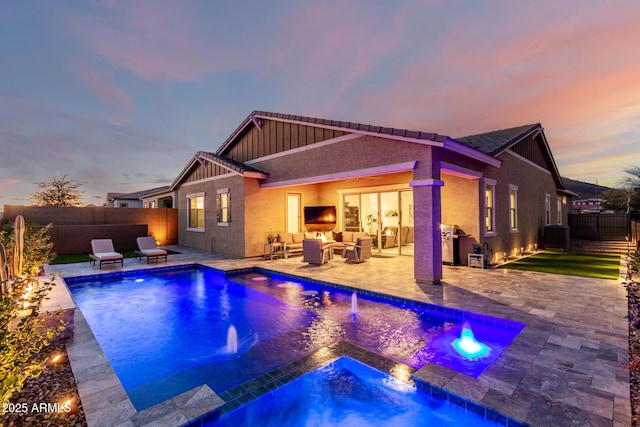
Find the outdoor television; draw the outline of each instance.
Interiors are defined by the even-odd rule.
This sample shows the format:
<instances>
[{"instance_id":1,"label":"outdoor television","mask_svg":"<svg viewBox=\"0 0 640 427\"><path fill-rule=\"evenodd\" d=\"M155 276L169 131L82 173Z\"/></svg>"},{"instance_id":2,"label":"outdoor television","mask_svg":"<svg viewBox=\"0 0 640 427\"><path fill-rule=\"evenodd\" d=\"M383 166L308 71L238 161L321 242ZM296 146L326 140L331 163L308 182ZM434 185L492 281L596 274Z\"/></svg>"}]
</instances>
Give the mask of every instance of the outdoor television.
<instances>
[{"instance_id":1,"label":"outdoor television","mask_svg":"<svg viewBox=\"0 0 640 427\"><path fill-rule=\"evenodd\" d=\"M331 230L336 226L336 206L308 206L304 208L304 220L305 226L308 231L324 231Z\"/></svg>"}]
</instances>

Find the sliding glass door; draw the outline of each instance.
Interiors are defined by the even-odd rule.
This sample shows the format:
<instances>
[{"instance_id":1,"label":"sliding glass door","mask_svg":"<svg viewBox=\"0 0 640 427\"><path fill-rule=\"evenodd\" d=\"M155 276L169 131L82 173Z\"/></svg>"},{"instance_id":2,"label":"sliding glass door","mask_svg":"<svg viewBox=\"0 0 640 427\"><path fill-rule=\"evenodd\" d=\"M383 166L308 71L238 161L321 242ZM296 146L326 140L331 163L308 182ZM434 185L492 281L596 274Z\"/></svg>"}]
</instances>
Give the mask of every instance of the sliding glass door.
<instances>
[{"instance_id":1,"label":"sliding glass door","mask_svg":"<svg viewBox=\"0 0 640 427\"><path fill-rule=\"evenodd\" d=\"M374 251L379 254L413 254L413 195L411 190L394 190L396 191L373 192L366 192L343 195L343 226L345 231L363 231L369 234L373 239Z\"/></svg>"}]
</instances>

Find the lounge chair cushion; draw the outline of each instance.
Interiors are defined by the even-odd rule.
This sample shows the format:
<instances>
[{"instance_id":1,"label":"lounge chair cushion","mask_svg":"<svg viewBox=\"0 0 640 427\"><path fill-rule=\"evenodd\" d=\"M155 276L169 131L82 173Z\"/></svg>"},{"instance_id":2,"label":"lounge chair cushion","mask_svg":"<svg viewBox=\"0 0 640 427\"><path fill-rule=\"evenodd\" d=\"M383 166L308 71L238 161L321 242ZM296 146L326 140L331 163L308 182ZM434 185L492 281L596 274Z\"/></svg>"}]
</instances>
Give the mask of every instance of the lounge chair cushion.
<instances>
[{"instance_id":1,"label":"lounge chair cushion","mask_svg":"<svg viewBox=\"0 0 640 427\"><path fill-rule=\"evenodd\" d=\"M140 250L141 253L147 256L162 256L168 253L167 252L167 251L157 248L153 248L155 249L148 249Z\"/></svg>"},{"instance_id":2,"label":"lounge chair cushion","mask_svg":"<svg viewBox=\"0 0 640 427\"><path fill-rule=\"evenodd\" d=\"M97 252L99 253L94 253L94 256L103 261L106 261L119 259L123 258L123 255L119 253L115 252Z\"/></svg>"}]
</instances>

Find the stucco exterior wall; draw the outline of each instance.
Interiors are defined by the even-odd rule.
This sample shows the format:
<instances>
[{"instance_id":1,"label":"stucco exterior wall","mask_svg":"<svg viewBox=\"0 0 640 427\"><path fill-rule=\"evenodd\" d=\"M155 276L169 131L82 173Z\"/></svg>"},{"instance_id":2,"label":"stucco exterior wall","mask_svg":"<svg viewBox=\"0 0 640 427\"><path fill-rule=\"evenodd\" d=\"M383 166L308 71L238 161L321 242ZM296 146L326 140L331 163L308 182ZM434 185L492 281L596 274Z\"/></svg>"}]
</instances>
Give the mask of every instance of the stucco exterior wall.
<instances>
[{"instance_id":1,"label":"stucco exterior wall","mask_svg":"<svg viewBox=\"0 0 640 427\"><path fill-rule=\"evenodd\" d=\"M318 189L316 184L267 189L261 189L256 179L245 179L245 230L244 239L246 251L245 257L260 256L264 254L264 244L269 233L276 234L286 231L287 198L287 194L292 193L301 194L301 202L302 206L318 205Z\"/></svg>"},{"instance_id":2,"label":"stucco exterior wall","mask_svg":"<svg viewBox=\"0 0 640 427\"><path fill-rule=\"evenodd\" d=\"M266 160L261 160L250 165L269 172L269 177L264 183L271 184L286 181L333 174L343 172L419 160L424 151L428 150L427 146L407 142L386 140L382 138L364 136L353 139L289 154Z\"/></svg>"},{"instance_id":3,"label":"stucco exterior wall","mask_svg":"<svg viewBox=\"0 0 640 427\"><path fill-rule=\"evenodd\" d=\"M556 205L557 192L555 183L551 174L532 164L521 160L513 155L506 152L497 157L504 162L499 169L492 168L486 171L485 177L496 180L495 195L495 226L497 235L484 237L483 242L487 242L493 255L493 262L501 261L505 252L509 255L519 254L521 248L532 249L533 245L541 242L543 230L545 223L545 194L549 194L551 198L551 224L557 224L558 220ZM509 212L509 194L510 184L518 187L517 213L518 219L518 232L510 231ZM484 231L484 210L480 214L480 224ZM481 196L484 197L484 183L481 182Z\"/></svg>"},{"instance_id":4,"label":"stucco exterior wall","mask_svg":"<svg viewBox=\"0 0 640 427\"><path fill-rule=\"evenodd\" d=\"M244 178L238 175L181 186L178 190L177 203L179 215L178 229L179 233L179 244L206 251L240 257L245 257L245 240L241 237L245 235L245 223ZM205 205L204 209L205 223L204 231L193 231L187 230L189 204L187 196L191 194L195 194L205 192ZM217 189L230 189L231 201L231 222L226 226L219 226L216 217L217 212L216 201Z\"/></svg>"},{"instance_id":5,"label":"stucco exterior wall","mask_svg":"<svg viewBox=\"0 0 640 427\"><path fill-rule=\"evenodd\" d=\"M479 183L479 179L470 179L442 173L441 177L444 182L444 185L441 190L442 206L442 224L456 224L463 232L472 237L474 241L480 242L481 238L479 218L480 216L480 208L479 203L480 197L479 192L480 188Z\"/></svg>"}]
</instances>

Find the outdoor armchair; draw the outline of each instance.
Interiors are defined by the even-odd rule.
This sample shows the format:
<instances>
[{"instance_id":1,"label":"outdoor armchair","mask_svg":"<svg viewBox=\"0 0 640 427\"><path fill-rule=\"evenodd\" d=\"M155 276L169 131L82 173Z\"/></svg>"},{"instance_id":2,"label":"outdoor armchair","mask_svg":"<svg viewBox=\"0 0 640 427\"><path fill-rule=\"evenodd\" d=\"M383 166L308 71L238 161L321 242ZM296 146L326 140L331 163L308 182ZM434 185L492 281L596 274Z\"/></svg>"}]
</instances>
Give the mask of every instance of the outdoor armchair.
<instances>
[{"instance_id":1,"label":"outdoor armchair","mask_svg":"<svg viewBox=\"0 0 640 427\"><path fill-rule=\"evenodd\" d=\"M359 237L355 244L345 244L342 251L342 257L346 258L350 261L354 261L358 263L364 262L365 260L370 258L372 254L372 237Z\"/></svg>"},{"instance_id":2,"label":"outdoor armchair","mask_svg":"<svg viewBox=\"0 0 640 427\"><path fill-rule=\"evenodd\" d=\"M317 264L321 265L329 261L332 257L332 243L325 243L320 239L303 239L303 262L307 262L313 264Z\"/></svg>"}]
</instances>

